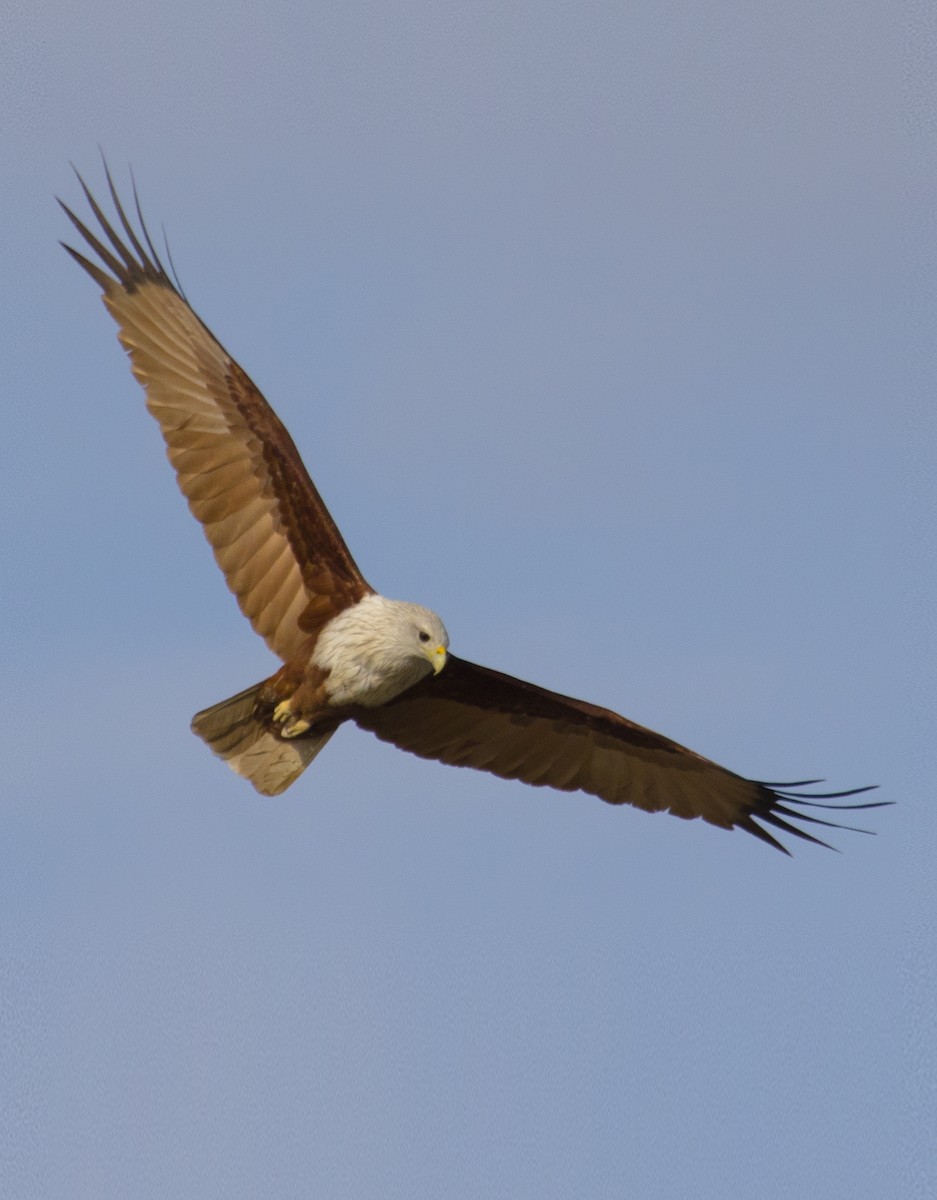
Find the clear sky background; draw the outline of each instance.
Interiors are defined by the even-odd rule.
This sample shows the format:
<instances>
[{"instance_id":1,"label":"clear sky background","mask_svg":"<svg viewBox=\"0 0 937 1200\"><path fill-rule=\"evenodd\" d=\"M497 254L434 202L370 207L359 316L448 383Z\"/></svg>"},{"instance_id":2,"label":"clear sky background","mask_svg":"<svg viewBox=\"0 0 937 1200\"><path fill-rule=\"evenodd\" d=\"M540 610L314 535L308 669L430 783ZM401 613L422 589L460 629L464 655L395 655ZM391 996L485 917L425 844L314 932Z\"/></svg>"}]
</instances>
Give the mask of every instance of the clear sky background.
<instances>
[{"instance_id":1,"label":"clear sky background","mask_svg":"<svg viewBox=\"0 0 937 1200\"><path fill-rule=\"evenodd\" d=\"M810 3L270 3L40 3L8 11L0 49L3 433L0 445L3 790L0 799L0 1194L20 1198L595 1197L863 1200L934 1196L937 780L934 619L934 19L922 5ZM153 228L165 224L188 297L282 415L367 578L387 594L426 602L445 618L456 653L612 707L751 777L879 784L896 806L863 817L879 835L833 834L841 855L797 843L790 860L746 836L428 764L347 729L284 798L263 801L188 733L190 714L267 675L276 665L239 614L181 497L96 289L55 244L70 231L52 196L80 201L69 159L100 189L99 142L125 187L131 162Z\"/></svg>"}]
</instances>

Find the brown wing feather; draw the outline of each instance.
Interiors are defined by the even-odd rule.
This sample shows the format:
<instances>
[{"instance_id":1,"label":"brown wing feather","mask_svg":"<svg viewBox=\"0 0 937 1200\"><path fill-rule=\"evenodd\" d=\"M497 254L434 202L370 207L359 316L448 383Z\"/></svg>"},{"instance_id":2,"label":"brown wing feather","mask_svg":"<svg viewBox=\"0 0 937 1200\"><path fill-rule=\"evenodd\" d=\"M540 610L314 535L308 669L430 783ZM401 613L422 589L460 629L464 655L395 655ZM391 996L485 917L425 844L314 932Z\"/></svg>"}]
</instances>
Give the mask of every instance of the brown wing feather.
<instances>
[{"instance_id":1,"label":"brown wing feather","mask_svg":"<svg viewBox=\"0 0 937 1200\"><path fill-rule=\"evenodd\" d=\"M119 326L119 339L130 356L133 373L145 389L148 409L159 422L180 487L214 550L215 557L245 616L274 652L285 661L295 657L309 637L325 620L370 592L302 462L289 434L255 385L192 310L159 261L136 205L145 246L125 214L108 172L109 188L126 241L118 235L79 176L84 193L110 249L63 204L69 219L107 271L66 245L66 249L103 289L105 304Z\"/></svg>"},{"instance_id":2,"label":"brown wing feather","mask_svg":"<svg viewBox=\"0 0 937 1200\"><path fill-rule=\"evenodd\" d=\"M666 738L607 710L536 686L450 655L443 672L427 679L381 708L355 710L353 716L358 725L403 749L450 765L471 767L538 786L591 793L612 804L630 804L648 811L667 811L687 819L700 817L725 829L739 827L784 850L757 820L810 841L819 840L786 822L785 816L823 825L831 824L792 810L787 804L811 804L810 795L799 795L745 779ZM866 788L814 797L818 799L858 794ZM879 806L863 804L831 807L862 808Z\"/></svg>"}]
</instances>

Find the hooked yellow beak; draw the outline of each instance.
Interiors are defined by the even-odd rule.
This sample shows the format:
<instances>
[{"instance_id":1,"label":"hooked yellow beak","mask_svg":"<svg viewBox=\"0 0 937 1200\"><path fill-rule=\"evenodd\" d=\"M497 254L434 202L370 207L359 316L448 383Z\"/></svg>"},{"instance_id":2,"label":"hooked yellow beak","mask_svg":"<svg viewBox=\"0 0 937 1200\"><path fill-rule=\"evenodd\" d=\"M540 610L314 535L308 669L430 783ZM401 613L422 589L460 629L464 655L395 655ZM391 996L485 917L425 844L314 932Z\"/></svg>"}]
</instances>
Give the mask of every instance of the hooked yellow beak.
<instances>
[{"instance_id":1,"label":"hooked yellow beak","mask_svg":"<svg viewBox=\"0 0 937 1200\"><path fill-rule=\"evenodd\" d=\"M430 660L432 664L434 674L438 674L442 670L446 663L447 659L447 652L445 646L440 644L430 655Z\"/></svg>"}]
</instances>

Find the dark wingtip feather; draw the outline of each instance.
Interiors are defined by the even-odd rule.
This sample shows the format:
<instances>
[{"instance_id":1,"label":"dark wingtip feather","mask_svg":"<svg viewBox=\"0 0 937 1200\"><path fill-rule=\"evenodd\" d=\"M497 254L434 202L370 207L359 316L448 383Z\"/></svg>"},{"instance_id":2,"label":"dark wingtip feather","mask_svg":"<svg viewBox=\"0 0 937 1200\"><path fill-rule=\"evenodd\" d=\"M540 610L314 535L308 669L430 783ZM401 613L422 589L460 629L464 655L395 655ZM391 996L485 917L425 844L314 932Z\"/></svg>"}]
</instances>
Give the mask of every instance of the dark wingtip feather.
<instances>
[{"instance_id":1,"label":"dark wingtip feather","mask_svg":"<svg viewBox=\"0 0 937 1200\"><path fill-rule=\"evenodd\" d=\"M871 831L819 818L803 813L799 813L778 803L773 810L774 814L781 813L793 819L831 828L839 828L859 833L871 834Z\"/></svg>"},{"instance_id":2,"label":"dark wingtip feather","mask_svg":"<svg viewBox=\"0 0 937 1200\"><path fill-rule=\"evenodd\" d=\"M778 789L797 788L812 786L825 781L822 778L796 781L757 781L764 787L776 790Z\"/></svg>"},{"instance_id":3,"label":"dark wingtip feather","mask_svg":"<svg viewBox=\"0 0 937 1200\"><path fill-rule=\"evenodd\" d=\"M774 788L779 794L798 803L811 804L816 807L839 808L869 808L889 806L895 802L889 801L874 801L851 805L828 804L816 803L818 801L843 798L863 794L872 790L877 790L877 785L868 785L864 787L839 791L802 794Z\"/></svg>"},{"instance_id":4,"label":"dark wingtip feather","mask_svg":"<svg viewBox=\"0 0 937 1200\"><path fill-rule=\"evenodd\" d=\"M165 226L162 226L163 239L167 258L176 290L182 299L187 301L172 255Z\"/></svg>"},{"instance_id":5,"label":"dark wingtip feather","mask_svg":"<svg viewBox=\"0 0 937 1200\"><path fill-rule=\"evenodd\" d=\"M58 242L66 251L96 282L105 291L107 286L112 278L73 248L63 241Z\"/></svg>"},{"instance_id":6,"label":"dark wingtip feather","mask_svg":"<svg viewBox=\"0 0 937 1200\"><path fill-rule=\"evenodd\" d=\"M748 816L746 816L738 822L738 827L758 838L789 857L791 857L791 852L780 842Z\"/></svg>"},{"instance_id":7,"label":"dark wingtip feather","mask_svg":"<svg viewBox=\"0 0 937 1200\"><path fill-rule=\"evenodd\" d=\"M156 251L144 219L134 174L131 167L130 175L136 213L143 233L152 258L162 277L168 281L168 277Z\"/></svg>"}]
</instances>

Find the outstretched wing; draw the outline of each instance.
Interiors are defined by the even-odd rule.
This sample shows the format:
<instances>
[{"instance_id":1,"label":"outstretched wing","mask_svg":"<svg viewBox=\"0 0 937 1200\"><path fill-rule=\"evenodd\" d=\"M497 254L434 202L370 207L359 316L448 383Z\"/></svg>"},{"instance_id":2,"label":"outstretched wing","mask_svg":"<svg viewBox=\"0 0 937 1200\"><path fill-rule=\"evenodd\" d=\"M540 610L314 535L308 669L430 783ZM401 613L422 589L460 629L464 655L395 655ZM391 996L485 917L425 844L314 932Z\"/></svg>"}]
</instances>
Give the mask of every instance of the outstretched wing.
<instances>
[{"instance_id":1,"label":"outstretched wing","mask_svg":"<svg viewBox=\"0 0 937 1200\"><path fill-rule=\"evenodd\" d=\"M858 794L871 789L811 795L784 790L805 784L767 784L749 781L670 740L602 708L552 692L450 655L441 674L424 680L383 707L354 711L355 723L405 750L452 765L470 767L537 786L590 793L611 804L630 804L648 811L667 811L687 819L700 817L725 829L739 827L788 852L758 821L815 843L820 840L788 823L787 818L835 827L839 826L792 809L789 805L829 808L872 808L880 804L830 805L816 802Z\"/></svg>"},{"instance_id":2,"label":"outstretched wing","mask_svg":"<svg viewBox=\"0 0 937 1200\"><path fill-rule=\"evenodd\" d=\"M102 265L96 264L66 244L65 248L102 288L104 303L119 326L119 338L130 357L133 373L146 391L147 406L160 425L179 484L195 517L202 523L216 559L242 611L273 652L286 661L294 657L320 624L370 591L302 463L289 434L254 384L196 315L168 275L154 249L136 201L139 235L130 223L108 172L107 179L116 214L126 239L117 233L79 175L86 198L108 247L62 203L70 220Z\"/></svg>"}]
</instances>

